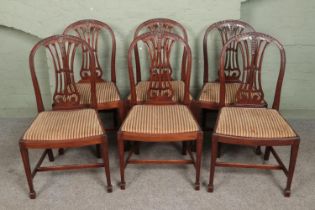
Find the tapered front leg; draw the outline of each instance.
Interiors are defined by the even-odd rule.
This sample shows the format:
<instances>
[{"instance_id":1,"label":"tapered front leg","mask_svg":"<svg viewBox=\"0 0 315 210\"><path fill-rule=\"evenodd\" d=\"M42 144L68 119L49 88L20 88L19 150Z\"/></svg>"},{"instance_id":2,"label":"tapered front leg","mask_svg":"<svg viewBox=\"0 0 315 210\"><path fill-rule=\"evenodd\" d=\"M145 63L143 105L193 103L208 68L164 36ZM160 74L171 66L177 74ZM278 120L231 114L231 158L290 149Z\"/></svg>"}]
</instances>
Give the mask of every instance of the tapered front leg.
<instances>
[{"instance_id":1,"label":"tapered front leg","mask_svg":"<svg viewBox=\"0 0 315 210\"><path fill-rule=\"evenodd\" d=\"M299 146L299 140L295 141L291 147L291 150L290 159L288 175L286 187L284 191L284 193L285 197L289 197L291 193L291 186L294 172L296 163L297 157Z\"/></svg>"},{"instance_id":2,"label":"tapered front leg","mask_svg":"<svg viewBox=\"0 0 315 210\"><path fill-rule=\"evenodd\" d=\"M24 168L27 179L27 180L29 187L29 191L30 189L29 195L31 199L35 199L36 197L36 193L33 186L33 181L31 171L29 160L29 157L28 150L23 143L20 142L19 146L20 146L21 157L22 157Z\"/></svg>"},{"instance_id":3,"label":"tapered front leg","mask_svg":"<svg viewBox=\"0 0 315 210\"><path fill-rule=\"evenodd\" d=\"M265 149L264 158L265 161L268 161L270 156L271 148L271 146L267 146Z\"/></svg>"},{"instance_id":4,"label":"tapered front leg","mask_svg":"<svg viewBox=\"0 0 315 210\"><path fill-rule=\"evenodd\" d=\"M202 154L203 138L203 134L201 133L197 135L199 136L198 137L196 143L196 175L195 190L200 190L200 172L201 164Z\"/></svg>"},{"instance_id":5,"label":"tapered front leg","mask_svg":"<svg viewBox=\"0 0 315 210\"><path fill-rule=\"evenodd\" d=\"M125 168L124 151L124 142L122 138L120 133L117 134L118 149L120 161L120 170L121 180L120 187L123 191L125 189L125 185L126 185L125 181L124 172Z\"/></svg>"},{"instance_id":6,"label":"tapered front leg","mask_svg":"<svg viewBox=\"0 0 315 210\"><path fill-rule=\"evenodd\" d=\"M54 157L52 149L49 149L47 150L49 161L52 162L54 161Z\"/></svg>"},{"instance_id":7,"label":"tapered front leg","mask_svg":"<svg viewBox=\"0 0 315 210\"><path fill-rule=\"evenodd\" d=\"M107 190L108 192L112 192L112 188L110 174L109 160L108 149L108 142L107 138L105 138L103 144L100 145L100 148L102 152L102 154L104 165L106 177L107 183Z\"/></svg>"},{"instance_id":8,"label":"tapered front leg","mask_svg":"<svg viewBox=\"0 0 315 210\"><path fill-rule=\"evenodd\" d=\"M212 139L211 153L210 168L210 174L208 188L208 192L213 192L214 189L213 184L215 168L217 156L218 150L218 146L217 137L213 136Z\"/></svg>"}]
</instances>

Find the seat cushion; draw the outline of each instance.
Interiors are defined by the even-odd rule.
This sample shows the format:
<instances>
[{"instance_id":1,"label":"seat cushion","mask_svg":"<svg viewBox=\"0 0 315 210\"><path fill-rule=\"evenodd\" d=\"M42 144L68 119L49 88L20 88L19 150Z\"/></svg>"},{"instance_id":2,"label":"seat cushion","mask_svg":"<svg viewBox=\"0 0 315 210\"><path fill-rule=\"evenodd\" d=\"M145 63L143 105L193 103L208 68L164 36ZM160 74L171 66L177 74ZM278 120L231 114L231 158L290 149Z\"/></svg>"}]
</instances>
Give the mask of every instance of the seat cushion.
<instances>
[{"instance_id":1,"label":"seat cushion","mask_svg":"<svg viewBox=\"0 0 315 210\"><path fill-rule=\"evenodd\" d=\"M290 126L279 113L277 110L264 108L250 108L230 107L226 107L221 109L217 123L215 133L227 135L232 136L249 137L258 138L277 138L296 137L297 135Z\"/></svg>"},{"instance_id":2,"label":"seat cushion","mask_svg":"<svg viewBox=\"0 0 315 210\"><path fill-rule=\"evenodd\" d=\"M147 95L149 88L150 82L148 81L141 81L136 85L136 89L137 101L139 102L143 102L147 100ZM171 81L171 84L174 91L173 100L173 101L178 102L182 102L184 99L184 89L185 83L182 81ZM128 97L129 101L131 98L130 94ZM191 99L192 99L191 95L190 98Z\"/></svg>"},{"instance_id":3,"label":"seat cushion","mask_svg":"<svg viewBox=\"0 0 315 210\"><path fill-rule=\"evenodd\" d=\"M96 84L96 91L97 103L102 103L118 101L120 100L120 97L116 87L114 83L112 82L99 82L97 83ZM91 96L90 83L77 83L76 86L80 95L80 104L90 104L91 98Z\"/></svg>"},{"instance_id":4,"label":"seat cushion","mask_svg":"<svg viewBox=\"0 0 315 210\"><path fill-rule=\"evenodd\" d=\"M82 110L60 111L47 111L39 113L31 125L27 130L22 138L24 140L32 140L36 141L41 140L47 140L51 141L58 140L67 140L78 139L95 136L102 135L104 134L102 127L98 118L97 112L92 109L80 109Z\"/></svg>"},{"instance_id":5,"label":"seat cushion","mask_svg":"<svg viewBox=\"0 0 315 210\"><path fill-rule=\"evenodd\" d=\"M199 127L192 115L189 109L184 105L137 105L132 108L124 122L121 128L122 131L139 133L156 134L166 134L181 133L199 131Z\"/></svg>"},{"instance_id":6,"label":"seat cushion","mask_svg":"<svg viewBox=\"0 0 315 210\"><path fill-rule=\"evenodd\" d=\"M213 82L211 83L206 83L203 88L200 95L199 100L200 101L219 104L220 98L220 83ZM226 83L226 87L225 104L233 104L235 103L236 95L238 89L240 85L240 83Z\"/></svg>"}]
</instances>

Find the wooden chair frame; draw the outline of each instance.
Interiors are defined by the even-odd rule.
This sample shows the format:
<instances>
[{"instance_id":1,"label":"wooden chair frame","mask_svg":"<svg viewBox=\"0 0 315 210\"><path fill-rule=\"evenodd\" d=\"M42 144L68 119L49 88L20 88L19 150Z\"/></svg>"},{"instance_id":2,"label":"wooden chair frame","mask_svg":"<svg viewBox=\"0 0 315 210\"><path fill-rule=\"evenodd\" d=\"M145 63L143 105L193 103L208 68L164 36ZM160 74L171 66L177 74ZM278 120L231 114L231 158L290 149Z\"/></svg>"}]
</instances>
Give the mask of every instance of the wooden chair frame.
<instances>
[{"instance_id":1,"label":"wooden chair frame","mask_svg":"<svg viewBox=\"0 0 315 210\"><path fill-rule=\"evenodd\" d=\"M36 194L33 184L33 179L37 172L67 170L104 167L108 186L107 187L108 192L112 192L112 187L110 179L108 152L108 144L106 135L100 135L98 136L93 136L80 139L62 140L24 140L22 136L19 142L20 149L25 171L30 191L29 195L31 199L36 199ZM68 85L73 83L73 63L75 51L79 47L85 48L91 57L91 79L89 80L91 84L91 107L95 109L96 105L95 82L95 67L93 51L87 43L79 38L74 36L62 35L55 35L42 40L35 45L31 51L29 58L30 71L33 83L35 93L38 112L40 113L45 111L40 90L36 74L34 61L37 50L44 47L50 51L54 61L55 73L65 75L66 70L71 76L66 78L62 83L57 82L58 78L56 75L56 87L54 97L53 110L70 110L88 108L79 104L79 96L75 87L74 92L64 91L58 93L59 85ZM72 148L88 146L91 145L100 145L103 161L103 163L86 164L78 165L41 166L42 163L47 155L50 161L54 161L52 149L61 148ZM30 149L45 149L42 155L32 171L31 170L28 151ZM59 94L65 96L63 101L58 101L55 96ZM71 94L75 94L77 96L75 101L68 98ZM56 51L59 45L60 54ZM74 46L71 51L70 46ZM106 133L102 127L104 134ZM102 125L100 120L99 118L100 125Z\"/></svg>"},{"instance_id":2,"label":"wooden chair frame","mask_svg":"<svg viewBox=\"0 0 315 210\"><path fill-rule=\"evenodd\" d=\"M186 30L183 25L176 21L171 19L165 18L154 18L146 21L140 24L136 29L134 35L134 40L137 36L150 32L167 32L176 34L182 38L188 43L188 36ZM136 42L134 49L134 54L136 70L136 78L137 84L142 81L140 60L139 51L137 43ZM187 56L185 51L183 51L181 75L181 80L184 81L185 72L186 56ZM135 149L135 153L138 154L140 153L139 148L139 142L134 142ZM187 143L183 142L182 152L185 156L186 155L186 151L187 149L186 144ZM131 107L130 103L125 108L129 110ZM192 110L195 112L193 100L192 102ZM175 32L180 32L178 33Z\"/></svg>"},{"instance_id":3,"label":"wooden chair frame","mask_svg":"<svg viewBox=\"0 0 315 210\"><path fill-rule=\"evenodd\" d=\"M215 128L212 138L212 142L210 168L210 175L208 189L209 192L213 192L213 185L215 166L224 167L249 168L277 170L282 170L287 177L287 183L283 194L287 197L290 196L291 190L291 185L296 162L300 139L300 138L297 134L296 137L278 138L252 138L240 136L230 136L217 133ZM272 108L279 111L281 89L284 75L286 58L284 49L280 42L271 36L260 33L252 32L236 36L230 39L224 46L221 53L220 62L220 107L224 107L225 95L225 75L224 68L226 52L230 43L236 43L241 49L242 57L250 76L242 80L242 84L237 93L237 102L236 106L244 107L261 107L260 101L263 100L264 96L261 86L260 78L263 56L263 55L268 44L273 44L279 49L281 62ZM263 164L249 164L230 162L217 162L218 146L219 143L233 144L251 146L266 146L264 157L264 160L269 160L270 153L273 155L278 163L278 165ZM290 146L291 150L289 168L286 167L274 149L273 146ZM250 85L247 97L243 94L245 90L245 85ZM247 42L251 42L252 44L251 54L247 53L249 52ZM251 63L246 62L247 56L251 56ZM220 117L220 111L216 126L216 128Z\"/></svg>"},{"instance_id":4,"label":"wooden chair frame","mask_svg":"<svg viewBox=\"0 0 315 210\"><path fill-rule=\"evenodd\" d=\"M106 82L102 77L103 71L98 58L98 39L101 31L105 31L109 33L111 40L111 48L112 46L110 67L111 76L110 81L115 84L115 87L119 95L119 91L116 85L116 66L115 62L116 58L116 42L115 35L113 31L109 25L103 22L97 20L91 19L86 19L84 20L80 20L73 23L66 27L63 34L70 34L71 32L75 32L77 36L86 41L90 46L92 48L95 59L96 71L96 82ZM117 112L120 123L123 121L125 113L124 112L124 101L120 100L116 101L101 103L97 103L97 110L114 110ZM85 65L89 59L85 54L82 54L82 64L80 73L81 79L80 83L89 82L89 67ZM114 116L114 122L116 128L117 126L117 121ZM114 130L114 128L108 128L105 130Z\"/></svg>"},{"instance_id":5,"label":"wooden chair frame","mask_svg":"<svg viewBox=\"0 0 315 210\"><path fill-rule=\"evenodd\" d=\"M126 182L125 181L124 171L128 163L137 164L188 164L193 163L196 169L196 178L195 189L199 191L200 185L200 173L201 159L203 136L201 129L195 132L168 134L157 134L143 133L127 132L120 129L118 133L118 139L120 163L120 167L121 181L120 185L121 189L125 189ZM192 141L192 139L196 141L197 148L196 159L192 155L191 149L189 146L188 151L192 159L190 160L136 160L130 158L134 151L131 149L125 161L124 148L124 141L149 142L173 142ZM184 104L189 106L190 102L189 97L189 85L191 69L191 51L187 42L180 37L174 34L166 32L150 32L136 37L131 44L128 51L128 68L130 80L131 94L131 105L133 106L139 104L136 98L136 89L132 59L132 53L137 44L141 41L157 40L166 39L176 42L180 42L184 47L187 54L187 58L185 66L186 70L185 81L185 89ZM164 95L156 96L151 100L147 101L147 104L158 106L162 106L172 104L176 104L176 102L172 101L172 87L168 86L171 94L167 96ZM150 82L155 82L151 68L151 73ZM148 94L149 94L151 90L156 91L160 91L163 89L149 89ZM164 80L161 82L170 82L170 73L168 76L168 80ZM151 64L157 62L152 57ZM159 64L156 68L160 67L164 64ZM160 88L165 85L160 85L159 88Z\"/></svg>"},{"instance_id":6,"label":"wooden chair frame","mask_svg":"<svg viewBox=\"0 0 315 210\"><path fill-rule=\"evenodd\" d=\"M239 20L223 20L210 25L206 30L204 35L203 42L204 71L204 76L202 90L203 90L205 85L210 82L214 82L218 83L219 79L213 81L209 81L209 72L208 49L208 36L214 31L218 31L220 34L222 46L223 47L231 37L246 32L253 32L255 31L253 27L247 23ZM225 75L226 82L240 82L238 75L234 78L235 70L231 66L238 68L237 55L237 51L235 51L236 44L235 46L232 42L227 54L230 54L226 58L225 69L226 77ZM219 110L219 103L213 103L199 100L201 94L200 92L197 102L198 106L202 111L202 115L201 113L202 118L200 120L203 128L205 128L206 116L206 110ZM230 65L233 61L234 65ZM208 128L205 130L213 130ZM219 74L219 68L218 70L218 76Z\"/></svg>"}]
</instances>

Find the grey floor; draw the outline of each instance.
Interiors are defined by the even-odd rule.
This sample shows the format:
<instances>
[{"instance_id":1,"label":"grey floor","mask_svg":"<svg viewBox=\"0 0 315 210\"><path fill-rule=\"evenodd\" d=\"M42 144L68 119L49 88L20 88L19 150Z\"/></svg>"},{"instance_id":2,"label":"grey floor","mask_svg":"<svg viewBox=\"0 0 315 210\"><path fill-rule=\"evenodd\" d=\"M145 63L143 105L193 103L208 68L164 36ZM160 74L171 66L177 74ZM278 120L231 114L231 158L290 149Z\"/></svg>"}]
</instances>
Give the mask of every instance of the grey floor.
<instances>
[{"instance_id":1,"label":"grey floor","mask_svg":"<svg viewBox=\"0 0 315 210\"><path fill-rule=\"evenodd\" d=\"M37 193L37 199L31 201L28 196L28 188L18 148L18 140L31 121L31 119L0 119L0 190L0 209L98 209L181 209L310 209L315 209L315 120L289 120L293 126L300 135L302 140L290 198L285 198L282 193L286 180L285 175L280 171L269 171L250 169L238 169L218 168L215 174L215 192L209 194L206 190L209 174L210 140L208 134L204 144L203 161L201 176L201 191L194 191L193 186L195 173L192 165L128 165L126 172L126 179L127 185L125 191L120 190L118 186L120 177L119 173L117 149L114 136L110 134L110 164L112 181L114 188L112 193L107 193L105 189L105 178L104 171L100 169L60 172L50 172L38 173L34 180L35 189ZM171 158L184 158L180 153L180 145L174 144L143 144L140 157ZM67 163L80 163L97 161L94 154L94 148L68 149L64 156L58 156L55 150L56 159L54 164ZM244 148L233 146L224 146L222 160L234 160L261 163L263 157L255 155L252 148ZM287 164L289 157L289 148L278 148L279 154ZM41 151L35 150L30 152L32 164L39 158ZM51 164L46 160L43 164ZM269 162L275 162L273 158Z\"/></svg>"}]
</instances>

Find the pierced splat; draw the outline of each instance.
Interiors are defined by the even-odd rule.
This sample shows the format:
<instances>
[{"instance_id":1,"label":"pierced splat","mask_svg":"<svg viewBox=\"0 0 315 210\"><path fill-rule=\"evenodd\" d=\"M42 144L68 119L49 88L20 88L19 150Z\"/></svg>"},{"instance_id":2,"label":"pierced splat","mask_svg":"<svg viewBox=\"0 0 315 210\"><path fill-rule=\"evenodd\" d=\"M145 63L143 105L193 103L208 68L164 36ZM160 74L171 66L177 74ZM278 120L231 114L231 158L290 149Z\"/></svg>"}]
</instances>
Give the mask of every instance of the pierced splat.
<instances>
[{"instance_id":1,"label":"pierced splat","mask_svg":"<svg viewBox=\"0 0 315 210\"><path fill-rule=\"evenodd\" d=\"M151 38L144 41L148 48L148 52L150 56L150 62L151 60L150 69L150 74L148 95L149 103L150 100L157 101L168 101L173 102L172 98L173 96L173 90L170 82L172 79L171 77L172 73L172 68L170 62L170 58L172 47L175 41L167 37L163 36L163 32L156 32L156 36Z\"/></svg>"},{"instance_id":2,"label":"pierced splat","mask_svg":"<svg viewBox=\"0 0 315 210\"><path fill-rule=\"evenodd\" d=\"M80 105L80 96L76 86L74 75L74 62L78 49L87 49L90 57L94 59L93 56L91 47L81 39L77 37L72 36L60 35L56 35L45 39L35 45L32 50L29 58L30 68L31 73L35 91L36 99L38 107L38 111L40 112L44 110L43 104L37 79L36 77L34 59L36 51L41 47L45 47L49 53L51 60L53 64L55 75L55 89L53 95L53 109L65 109L82 108L82 105ZM95 89L95 80L91 80L91 96L92 106L96 107L95 106L96 102ZM95 64L92 60L91 64L91 70L94 79L95 73L94 68Z\"/></svg>"},{"instance_id":3,"label":"pierced splat","mask_svg":"<svg viewBox=\"0 0 315 210\"><path fill-rule=\"evenodd\" d=\"M229 40L222 50L221 61L221 70L220 75L222 80L224 75L222 71L224 68L224 58L226 51L229 47L230 43L236 43L241 54L242 67L241 70L240 85L237 91L236 96L236 106L267 106L264 96L263 87L262 88L261 77L262 65L264 54L266 49L270 43L274 43L279 48L281 57L280 74L284 71L285 56L283 48L278 41L271 37L267 35L260 33L253 32L240 35L236 36ZM223 96L223 93L220 92L221 95ZM224 84L221 88L223 88Z\"/></svg>"},{"instance_id":4,"label":"pierced splat","mask_svg":"<svg viewBox=\"0 0 315 210\"><path fill-rule=\"evenodd\" d=\"M102 78L103 74L103 70L100 64L98 54L98 43L99 37L102 31L106 31L110 34L112 42L111 74L111 78L112 82L116 82L115 69L115 56L116 44L113 31L108 25L100 21L87 19L88 20L81 20L74 23L70 25L65 29L64 34L70 34L71 31L75 32L77 36L86 41L92 49L95 60L96 77L97 81L104 81ZM83 47L82 58L82 63L80 73L82 80L85 81L89 80L91 76L90 67L90 63L91 63L89 54L87 49Z\"/></svg>"},{"instance_id":5,"label":"pierced splat","mask_svg":"<svg viewBox=\"0 0 315 210\"><path fill-rule=\"evenodd\" d=\"M101 28L96 26L92 24L86 24L86 25L82 27L78 27L74 29L79 37L84 40L92 47L95 60L97 78L100 79L102 78L103 72L100 65L97 51L98 49L98 39ZM90 57L86 48L84 48L82 54L82 64L81 68L80 75L83 80L85 80L89 79L91 75L90 72Z\"/></svg>"},{"instance_id":6,"label":"pierced splat","mask_svg":"<svg viewBox=\"0 0 315 210\"><path fill-rule=\"evenodd\" d=\"M225 76L227 81L231 82L235 82L239 81L239 78L241 74L238 61L237 54L237 44L232 42L231 42L228 48L227 48L225 60ZM221 37L222 45L223 47L229 39L236 35L241 34L244 30L244 28L239 26L240 25L234 25L230 24L226 23L228 24L223 25L219 28L218 29L220 33Z\"/></svg>"},{"instance_id":7,"label":"pierced splat","mask_svg":"<svg viewBox=\"0 0 315 210\"><path fill-rule=\"evenodd\" d=\"M251 32L255 30L248 24L244 22L236 20L224 20L226 21L221 21L213 24L209 26L205 34L204 39L204 70L205 76L204 81L207 82L208 80L208 60L207 43L207 39L208 35L211 31L215 29L219 32L221 39L222 46L224 46L228 41L230 39L234 36L241 34L245 32ZM238 61L238 56L237 45L235 42L231 42L226 50L225 59L225 66L224 64L226 82L239 82L240 80L241 73Z\"/></svg>"},{"instance_id":8,"label":"pierced splat","mask_svg":"<svg viewBox=\"0 0 315 210\"><path fill-rule=\"evenodd\" d=\"M171 64L170 59L173 47L176 41L184 49L182 50L187 52L187 62L184 66L184 72L186 72L188 76L187 80L185 80L184 95L184 103L189 103L189 83L191 67L191 54L190 49L186 41L177 35L171 33L154 31L141 35L134 39L134 40L130 46L128 53L128 66L131 85L131 100L133 104L137 103L136 97L135 82L133 77L132 56L132 52L137 45L138 42L143 42L146 47L149 56L150 62L150 66L149 87L147 93L147 103L152 104L170 104L177 103L172 100L175 93L173 88L171 84L172 78L172 74L173 70Z\"/></svg>"},{"instance_id":9,"label":"pierced splat","mask_svg":"<svg viewBox=\"0 0 315 210\"><path fill-rule=\"evenodd\" d=\"M265 106L264 94L261 83L261 70L263 58L265 50L269 43L266 39L256 39L256 37L251 38L253 39L248 39L241 41L238 43L241 49L242 58L243 64L243 73L241 79L241 85L237 92L236 97L236 104L253 104Z\"/></svg>"},{"instance_id":10,"label":"pierced splat","mask_svg":"<svg viewBox=\"0 0 315 210\"><path fill-rule=\"evenodd\" d=\"M184 27L179 23L173 20L165 18L154 18L156 19L151 19L144 22L138 26L135 32L134 37L135 38L140 35L145 33L152 32L159 32L164 33L162 32L172 33L176 34L183 38L187 43L188 40L187 33ZM141 82L141 69L140 65L138 47L134 48L135 54L135 60L137 72L136 73L137 78L137 82ZM184 74L185 76L184 68L185 68L183 64L187 63L186 62L186 52L183 52L181 79L184 80Z\"/></svg>"},{"instance_id":11,"label":"pierced splat","mask_svg":"<svg viewBox=\"0 0 315 210\"><path fill-rule=\"evenodd\" d=\"M53 97L53 107L63 106L68 105L78 105L80 100L80 96L76 87L75 84L73 68L75 54L78 43L67 41L66 42L62 39L60 39L55 42L52 42L45 45L48 50L49 51L54 65L56 79L55 77L55 89Z\"/></svg>"}]
</instances>

